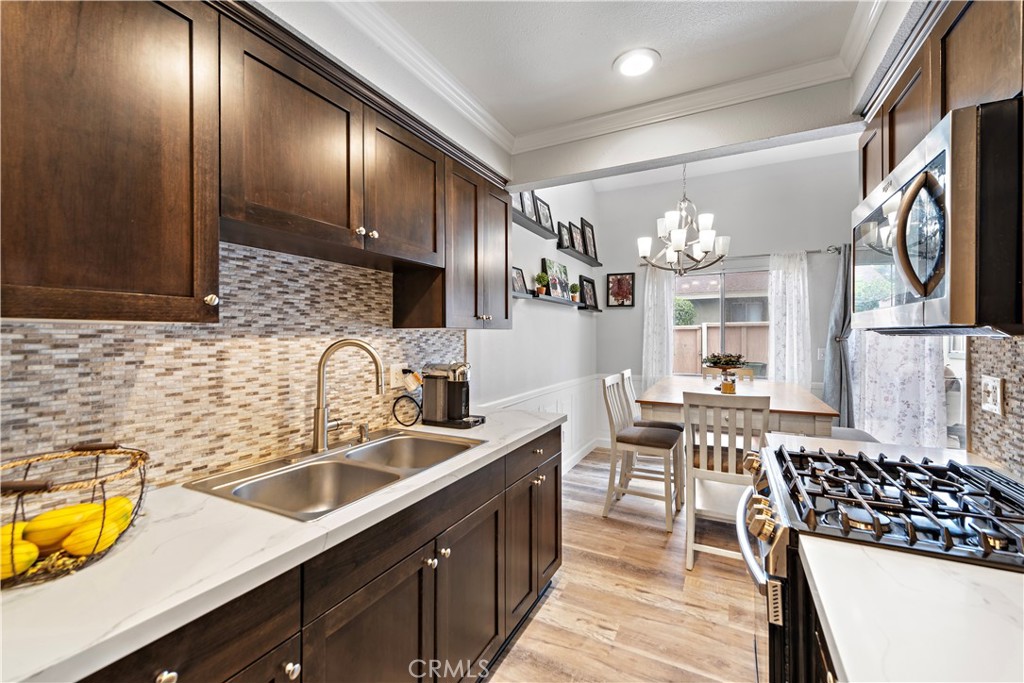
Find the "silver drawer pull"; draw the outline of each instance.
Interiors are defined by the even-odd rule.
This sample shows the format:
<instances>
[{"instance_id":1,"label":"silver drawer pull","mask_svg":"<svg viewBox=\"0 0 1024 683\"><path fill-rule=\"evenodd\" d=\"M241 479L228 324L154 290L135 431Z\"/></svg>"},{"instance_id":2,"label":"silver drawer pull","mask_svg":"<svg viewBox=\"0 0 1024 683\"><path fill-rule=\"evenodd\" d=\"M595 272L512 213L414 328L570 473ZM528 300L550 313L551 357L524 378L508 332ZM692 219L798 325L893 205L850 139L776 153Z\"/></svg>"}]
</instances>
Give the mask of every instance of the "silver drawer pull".
<instances>
[{"instance_id":1,"label":"silver drawer pull","mask_svg":"<svg viewBox=\"0 0 1024 683\"><path fill-rule=\"evenodd\" d=\"M537 449L533 449L533 453L539 455L544 455L544 450L543 448L539 448Z\"/></svg>"},{"instance_id":2,"label":"silver drawer pull","mask_svg":"<svg viewBox=\"0 0 1024 683\"><path fill-rule=\"evenodd\" d=\"M164 671L156 676L155 683L177 683L178 679L178 676L177 672L169 671Z\"/></svg>"},{"instance_id":3,"label":"silver drawer pull","mask_svg":"<svg viewBox=\"0 0 1024 683\"><path fill-rule=\"evenodd\" d=\"M301 665L297 663L293 663L289 662L284 667L284 671L286 675L289 680L296 680L299 676L301 672Z\"/></svg>"},{"instance_id":4,"label":"silver drawer pull","mask_svg":"<svg viewBox=\"0 0 1024 683\"><path fill-rule=\"evenodd\" d=\"M450 557L451 553L451 549L449 548L443 548L439 550L439 554L443 557L446 558Z\"/></svg>"},{"instance_id":5,"label":"silver drawer pull","mask_svg":"<svg viewBox=\"0 0 1024 683\"><path fill-rule=\"evenodd\" d=\"M425 566L432 569L436 569L438 565L438 560L435 558L427 558L423 560Z\"/></svg>"}]
</instances>

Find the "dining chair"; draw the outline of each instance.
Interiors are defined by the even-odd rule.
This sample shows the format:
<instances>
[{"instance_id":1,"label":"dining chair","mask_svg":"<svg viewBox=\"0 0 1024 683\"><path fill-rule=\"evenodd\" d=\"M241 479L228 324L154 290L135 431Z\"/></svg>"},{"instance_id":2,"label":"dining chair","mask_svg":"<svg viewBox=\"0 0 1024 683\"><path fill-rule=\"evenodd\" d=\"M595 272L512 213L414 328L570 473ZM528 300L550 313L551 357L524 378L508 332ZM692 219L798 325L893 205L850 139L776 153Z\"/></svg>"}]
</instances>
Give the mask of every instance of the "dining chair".
<instances>
[{"instance_id":1,"label":"dining chair","mask_svg":"<svg viewBox=\"0 0 1024 683\"><path fill-rule=\"evenodd\" d=\"M623 386L628 404L632 409L634 418L633 425L639 427L648 427L670 429L681 433L685 431L684 425L680 422L641 419L639 415L639 407L636 400L636 396L631 374L631 369L627 368L621 372ZM676 489L676 510L681 509L684 489L683 484L684 477L683 468L683 449L681 439L676 448L676 453L673 463L673 471ZM620 478L620 486L627 487L627 479L631 467L622 467Z\"/></svg>"},{"instance_id":2,"label":"dining chair","mask_svg":"<svg viewBox=\"0 0 1024 683\"><path fill-rule=\"evenodd\" d=\"M713 378L718 378L722 375L722 370L718 368L708 367L702 366L701 371L701 375L702 379Z\"/></svg>"},{"instance_id":3,"label":"dining chair","mask_svg":"<svg viewBox=\"0 0 1024 683\"><path fill-rule=\"evenodd\" d=\"M694 542L697 515L726 522L734 521L734 511L719 513L696 508L695 481L701 479L745 487L750 485L750 476L741 470L745 454L759 450L762 432L767 428L770 405L770 396L741 396L691 392L684 392L685 436L685 486L688 492L685 503L686 547L686 570L693 570L696 550L734 558L743 559L738 552Z\"/></svg>"},{"instance_id":4,"label":"dining chair","mask_svg":"<svg viewBox=\"0 0 1024 683\"><path fill-rule=\"evenodd\" d=\"M674 429L635 426L633 411L622 383L622 374L616 373L605 378L603 382L604 399L609 422L610 448L610 469L605 503L602 516L607 517L615 500L627 493L665 502L665 530L671 533L678 500L674 484L673 465L676 459L682 433ZM646 480L663 482L664 494L629 487L633 480ZM617 475L620 466L627 469L625 477L620 479ZM650 456L641 467L636 456Z\"/></svg>"},{"instance_id":5,"label":"dining chair","mask_svg":"<svg viewBox=\"0 0 1024 683\"><path fill-rule=\"evenodd\" d=\"M738 379L745 380L753 381L755 376L754 374L754 370L750 368L739 368L732 371L732 372Z\"/></svg>"}]
</instances>

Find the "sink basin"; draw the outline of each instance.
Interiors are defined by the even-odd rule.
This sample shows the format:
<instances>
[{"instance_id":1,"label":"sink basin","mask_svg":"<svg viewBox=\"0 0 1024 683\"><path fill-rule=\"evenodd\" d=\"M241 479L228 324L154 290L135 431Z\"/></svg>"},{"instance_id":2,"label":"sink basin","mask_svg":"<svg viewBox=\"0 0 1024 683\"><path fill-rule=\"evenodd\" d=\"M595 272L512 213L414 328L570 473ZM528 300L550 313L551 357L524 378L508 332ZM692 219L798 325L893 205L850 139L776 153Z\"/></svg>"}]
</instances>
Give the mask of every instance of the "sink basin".
<instances>
[{"instance_id":1,"label":"sink basin","mask_svg":"<svg viewBox=\"0 0 1024 683\"><path fill-rule=\"evenodd\" d=\"M482 443L482 441L431 434L386 430L371 435L371 441L365 444L340 446L319 454L301 453L190 481L185 487L304 521L314 520L362 498L401 479L415 474Z\"/></svg>"},{"instance_id":2,"label":"sink basin","mask_svg":"<svg viewBox=\"0 0 1024 683\"><path fill-rule=\"evenodd\" d=\"M359 499L401 478L398 473L360 467L345 462L331 461L315 461L292 468L274 472L238 485L231 489L232 496L256 505L284 513L300 519L314 519Z\"/></svg>"},{"instance_id":3,"label":"sink basin","mask_svg":"<svg viewBox=\"0 0 1024 683\"><path fill-rule=\"evenodd\" d=\"M473 447L479 443L467 440L448 439L410 434L400 434L352 448L344 454L347 459L362 461L402 471L404 473L412 473L431 467Z\"/></svg>"}]
</instances>

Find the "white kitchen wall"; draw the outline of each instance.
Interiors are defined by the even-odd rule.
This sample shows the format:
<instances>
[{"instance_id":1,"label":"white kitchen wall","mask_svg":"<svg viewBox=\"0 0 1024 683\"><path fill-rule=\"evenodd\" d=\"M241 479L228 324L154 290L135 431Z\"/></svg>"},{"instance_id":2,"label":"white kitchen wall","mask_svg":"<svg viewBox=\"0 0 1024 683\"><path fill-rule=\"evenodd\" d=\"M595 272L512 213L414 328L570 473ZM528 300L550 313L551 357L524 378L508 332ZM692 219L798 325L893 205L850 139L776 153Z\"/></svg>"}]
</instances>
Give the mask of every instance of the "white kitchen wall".
<instances>
[{"instance_id":1,"label":"white kitchen wall","mask_svg":"<svg viewBox=\"0 0 1024 683\"><path fill-rule=\"evenodd\" d=\"M850 213L858 201L856 192L858 167L857 152L851 152L763 166L726 173L688 178L687 194L701 212L713 212L718 233L732 236L732 257L787 251L823 249L830 245L849 241ZM597 193L597 213L603 227L603 267L596 278L603 306L605 273L636 271L637 307L608 311L597 322L597 371L604 374L631 367L638 377L642 366L642 316L645 269L637 266L636 237L655 234L656 219L677 202L681 194L681 182L676 182ZM812 337L813 388L820 392L824 363L817 360L817 349L825 344L829 314L836 276L837 257L823 253L809 256L809 279Z\"/></svg>"},{"instance_id":2,"label":"white kitchen wall","mask_svg":"<svg viewBox=\"0 0 1024 683\"><path fill-rule=\"evenodd\" d=\"M592 449L604 412L595 379L598 319L608 313L583 312L567 306L513 298L513 330L469 330L466 336L467 359L472 367L472 402L475 407L506 407L567 414L568 422L563 429L563 458L568 468ZM580 216L585 217L595 225L599 260L612 243L596 206L595 195L589 183L540 190L538 195L550 204L555 221L579 223ZM533 275L540 271L542 258L552 258L568 267L570 282L576 282L581 274L598 280L592 267L556 251L557 240L546 240L518 226L513 226L510 243L512 265L522 268L531 288Z\"/></svg>"}]
</instances>

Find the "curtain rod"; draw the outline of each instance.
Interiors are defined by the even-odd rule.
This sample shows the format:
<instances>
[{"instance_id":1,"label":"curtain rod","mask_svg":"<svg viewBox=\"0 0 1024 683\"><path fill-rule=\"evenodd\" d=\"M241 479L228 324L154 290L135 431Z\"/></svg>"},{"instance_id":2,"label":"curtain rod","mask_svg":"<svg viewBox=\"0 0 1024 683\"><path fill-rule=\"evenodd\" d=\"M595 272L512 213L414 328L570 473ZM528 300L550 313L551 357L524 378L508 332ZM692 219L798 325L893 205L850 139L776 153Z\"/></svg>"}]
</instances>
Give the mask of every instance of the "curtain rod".
<instances>
[{"instance_id":1,"label":"curtain rod","mask_svg":"<svg viewBox=\"0 0 1024 683\"><path fill-rule=\"evenodd\" d=\"M841 249L839 245L830 245L823 250L822 249L810 250L806 250L805 253L810 254L819 254L823 253L832 254L839 254ZM757 254L738 256L729 256L725 259L741 259L764 258L769 257L773 254L767 253L762 254Z\"/></svg>"}]
</instances>

